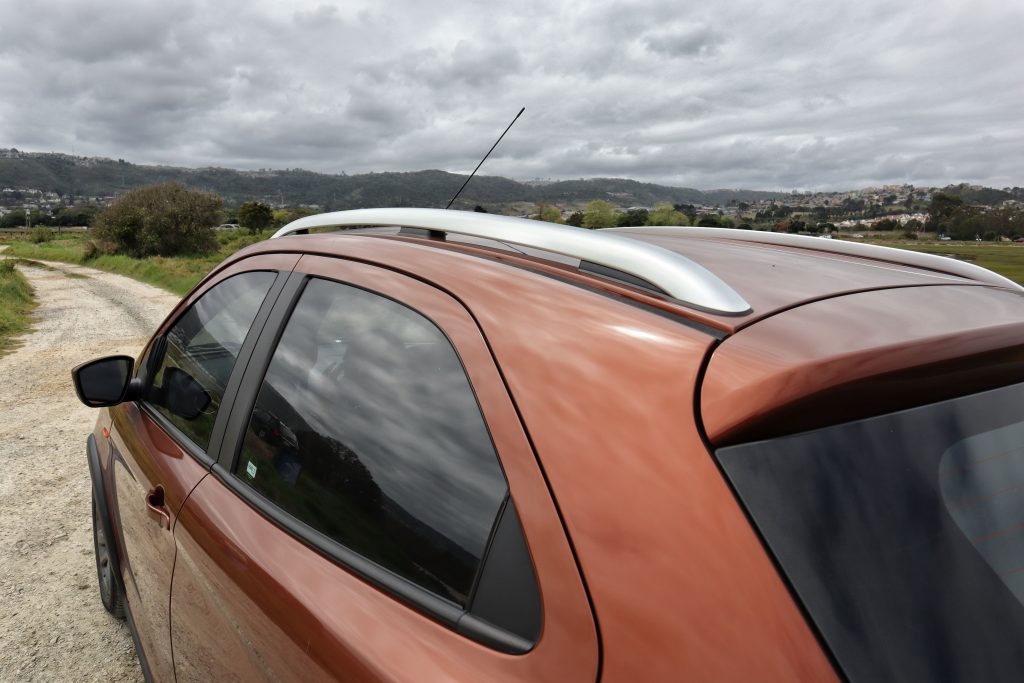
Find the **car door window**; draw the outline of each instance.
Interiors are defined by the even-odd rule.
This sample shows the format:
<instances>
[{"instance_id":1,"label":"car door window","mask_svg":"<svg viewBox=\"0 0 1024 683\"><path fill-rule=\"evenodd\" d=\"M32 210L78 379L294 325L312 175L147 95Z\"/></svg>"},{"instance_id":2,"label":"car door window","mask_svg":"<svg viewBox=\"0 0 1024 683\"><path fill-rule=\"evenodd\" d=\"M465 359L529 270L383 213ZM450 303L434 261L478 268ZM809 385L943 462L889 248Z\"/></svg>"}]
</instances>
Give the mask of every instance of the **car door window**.
<instances>
[{"instance_id":1,"label":"car door window","mask_svg":"<svg viewBox=\"0 0 1024 683\"><path fill-rule=\"evenodd\" d=\"M332 281L312 279L303 292L277 346L261 388L233 472L239 479L305 524L373 562L454 603L465 605L499 511L509 489L470 384L455 350L440 329L418 312L383 296Z\"/></svg>"},{"instance_id":2,"label":"car door window","mask_svg":"<svg viewBox=\"0 0 1024 683\"><path fill-rule=\"evenodd\" d=\"M240 348L276 276L274 272L260 271L240 274L223 281L208 291L189 308L166 334L166 344L161 362L146 393L146 401L204 451L208 446L215 419L230 375Z\"/></svg>"}]
</instances>

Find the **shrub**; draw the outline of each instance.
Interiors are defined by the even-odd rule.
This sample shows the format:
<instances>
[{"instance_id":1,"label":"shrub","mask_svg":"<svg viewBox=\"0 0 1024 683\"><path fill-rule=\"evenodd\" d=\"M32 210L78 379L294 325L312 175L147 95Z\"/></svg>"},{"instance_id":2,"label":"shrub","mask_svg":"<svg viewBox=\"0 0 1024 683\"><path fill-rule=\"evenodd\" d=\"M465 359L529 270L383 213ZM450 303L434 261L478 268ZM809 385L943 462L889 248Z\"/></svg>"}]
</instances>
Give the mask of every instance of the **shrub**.
<instances>
[{"instance_id":1,"label":"shrub","mask_svg":"<svg viewBox=\"0 0 1024 683\"><path fill-rule=\"evenodd\" d=\"M49 228L40 226L31 229L29 233L29 239L31 242L36 244L48 242L52 239L52 232Z\"/></svg>"},{"instance_id":2,"label":"shrub","mask_svg":"<svg viewBox=\"0 0 1024 683\"><path fill-rule=\"evenodd\" d=\"M90 260L102 255L109 255L116 254L118 250L114 243L93 239L86 241L83 246L83 259Z\"/></svg>"},{"instance_id":3,"label":"shrub","mask_svg":"<svg viewBox=\"0 0 1024 683\"><path fill-rule=\"evenodd\" d=\"M222 200L217 195L191 190L179 183L172 182L150 186L129 191L96 216L93 232L101 242L110 242L120 251L137 258L157 255L164 256L210 253L217 249L217 241L210 227L219 223Z\"/></svg>"},{"instance_id":4,"label":"shrub","mask_svg":"<svg viewBox=\"0 0 1024 683\"><path fill-rule=\"evenodd\" d=\"M689 224L689 220L686 215L676 209L670 204L658 204L649 214L647 224L654 226L685 226Z\"/></svg>"},{"instance_id":5,"label":"shrub","mask_svg":"<svg viewBox=\"0 0 1024 683\"><path fill-rule=\"evenodd\" d=\"M269 206L261 202L255 201L243 203L238 210L238 220L242 227L248 230L250 234L257 234L271 226L274 219L273 211Z\"/></svg>"},{"instance_id":6,"label":"shrub","mask_svg":"<svg viewBox=\"0 0 1024 683\"><path fill-rule=\"evenodd\" d=\"M904 231L903 236L905 239L909 239L914 240L918 239L918 233L912 230Z\"/></svg>"},{"instance_id":7,"label":"shrub","mask_svg":"<svg viewBox=\"0 0 1024 683\"><path fill-rule=\"evenodd\" d=\"M586 228L595 229L613 227L616 222L616 218L612 205L603 200L593 200L586 205L583 212L583 221L582 226Z\"/></svg>"},{"instance_id":8,"label":"shrub","mask_svg":"<svg viewBox=\"0 0 1024 683\"><path fill-rule=\"evenodd\" d=\"M16 261L12 259L2 259L0 262L0 275L9 275L14 272L16 263Z\"/></svg>"}]
</instances>

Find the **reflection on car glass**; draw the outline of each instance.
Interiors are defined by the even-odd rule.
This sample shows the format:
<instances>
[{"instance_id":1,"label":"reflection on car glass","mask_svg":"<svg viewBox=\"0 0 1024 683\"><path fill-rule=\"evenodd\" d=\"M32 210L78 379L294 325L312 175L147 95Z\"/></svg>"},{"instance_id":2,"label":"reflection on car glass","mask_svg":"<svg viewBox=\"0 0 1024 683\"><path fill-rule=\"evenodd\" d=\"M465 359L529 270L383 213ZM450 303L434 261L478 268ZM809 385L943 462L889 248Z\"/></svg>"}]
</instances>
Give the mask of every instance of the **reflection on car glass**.
<instances>
[{"instance_id":1,"label":"reflection on car glass","mask_svg":"<svg viewBox=\"0 0 1024 683\"><path fill-rule=\"evenodd\" d=\"M367 291L316 279L307 286L283 334L257 399L235 474L300 520L379 564L457 603L465 602L507 487L476 401L455 350L436 326L413 310Z\"/></svg>"},{"instance_id":2,"label":"reflection on car glass","mask_svg":"<svg viewBox=\"0 0 1024 683\"><path fill-rule=\"evenodd\" d=\"M1024 424L1015 424L969 437L950 447L941 458L939 470L939 481L943 499L950 514L969 541L1021 603L1024 603Z\"/></svg>"},{"instance_id":3,"label":"reflection on car glass","mask_svg":"<svg viewBox=\"0 0 1024 683\"><path fill-rule=\"evenodd\" d=\"M275 273L260 271L241 274L227 279L210 289L179 318L167 334L167 344L164 358L147 391L146 400L203 450L207 447L219 407L239 350L275 277ZM168 368L174 368L182 373L172 386L167 380ZM172 394L187 391L187 396Z\"/></svg>"}]
</instances>

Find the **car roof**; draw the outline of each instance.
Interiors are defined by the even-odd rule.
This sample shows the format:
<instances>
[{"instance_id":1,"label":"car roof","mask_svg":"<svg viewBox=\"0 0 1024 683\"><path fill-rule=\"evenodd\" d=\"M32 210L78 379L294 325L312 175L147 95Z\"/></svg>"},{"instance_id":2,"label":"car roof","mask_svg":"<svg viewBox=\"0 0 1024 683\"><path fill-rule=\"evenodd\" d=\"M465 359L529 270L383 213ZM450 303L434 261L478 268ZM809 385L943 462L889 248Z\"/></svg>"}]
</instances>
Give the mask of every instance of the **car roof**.
<instances>
[{"instance_id":1,"label":"car roof","mask_svg":"<svg viewBox=\"0 0 1024 683\"><path fill-rule=\"evenodd\" d=\"M862 291L900 287L960 284L987 284L1020 290L1020 286L994 273L965 262L934 255L872 245L778 233L716 228L653 227L588 230L538 221L469 212L432 209L398 208L353 210L314 215L298 219L275 232L275 239L315 229L378 226L356 231L386 239L420 239L426 244L454 248L493 258L500 251L505 264L523 266L588 285L671 312L729 334L780 311L817 300Z\"/></svg>"},{"instance_id":2,"label":"car roof","mask_svg":"<svg viewBox=\"0 0 1024 683\"><path fill-rule=\"evenodd\" d=\"M754 242L726 236L737 231L722 231L723 237L708 236L709 231L698 235L661 230L640 229L612 231L685 255L706 268L726 282L750 303L752 311L742 316L711 316L717 326L733 332L777 313L811 302L857 292L903 287L961 284L982 284L964 277L898 261L907 252L891 249L879 251L886 259L839 253L829 250L833 241L816 238L807 238L791 245Z\"/></svg>"},{"instance_id":3,"label":"car roof","mask_svg":"<svg viewBox=\"0 0 1024 683\"><path fill-rule=\"evenodd\" d=\"M603 230L686 257L722 280L750 304L750 310L741 314L724 314L704 309L633 285L628 279L610 279L600 272L580 270L580 261L539 249L529 249L492 240L450 235L446 239L392 227L348 230L323 234L284 237L252 246L245 251L272 251L311 252L345 257L354 239L410 242L436 250L439 261L449 260L439 252L456 252L478 256L502 264L494 266L499 277L503 270L506 277L515 278L514 270L524 268L621 297L628 302L649 306L728 335L772 315L807 303L853 293L893 288L950 285L992 286L975 279L899 261L917 255L903 250L880 248L868 256L832 252L834 240L806 238L791 245L745 241L729 235L739 232L733 230L697 233L659 229L619 229ZM404 250L381 249L380 262L388 266L386 252L400 254ZM368 248L360 245L360 254ZM940 257L931 257L941 265Z\"/></svg>"}]
</instances>

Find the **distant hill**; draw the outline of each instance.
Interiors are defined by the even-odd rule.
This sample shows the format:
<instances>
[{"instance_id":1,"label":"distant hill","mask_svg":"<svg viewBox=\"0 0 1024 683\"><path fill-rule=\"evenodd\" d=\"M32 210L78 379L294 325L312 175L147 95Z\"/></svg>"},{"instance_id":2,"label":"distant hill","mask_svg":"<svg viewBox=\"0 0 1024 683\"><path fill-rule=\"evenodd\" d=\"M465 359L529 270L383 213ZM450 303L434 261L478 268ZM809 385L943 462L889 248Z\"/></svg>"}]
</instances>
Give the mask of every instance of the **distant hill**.
<instances>
[{"instance_id":1,"label":"distant hill","mask_svg":"<svg viewBox=\"0 0 1024 683\"><path fill-rule=\"evenodd\" d=\"M957 185L950 185L941 189L944 193L958 197L966 203L971 204L996 205L1003 201L1010 199L1019 199L1024 197L1024 193L1020 192L1021 188L1013 188L1009 191L970 185L963 183Z\"/></svg>"},{"instance_id":2,"label":"distant hill","mask_svg":"<svg viewBox=\"0 0 1024 683\"><path fill-rule=\"evenodd\" d=\"M160 182L177 181L196 189L218 193L231 205L256 199L286 205L315 204L326 210L398 206L443 207L467 177L438 170L347 175L317 173L298 169L254 171L242 171L224 168L191 168L137 165L126 161L52 153L32 153L0 149L0 189L38 190L66 195L97 197L111 196L129 189ZM661 202L711 205L787 197L785 193L739 190L702 191L615 178L601 178L526 184L497 176L476 176L458 200L458 206L484 205L488 209L541 201L563 205L581 205L594 199L604 199L622 206L651 206Z\"/></svg>"}]
</instances>

